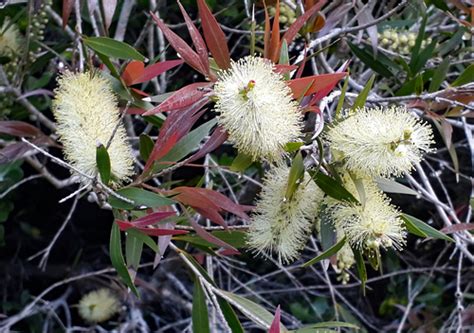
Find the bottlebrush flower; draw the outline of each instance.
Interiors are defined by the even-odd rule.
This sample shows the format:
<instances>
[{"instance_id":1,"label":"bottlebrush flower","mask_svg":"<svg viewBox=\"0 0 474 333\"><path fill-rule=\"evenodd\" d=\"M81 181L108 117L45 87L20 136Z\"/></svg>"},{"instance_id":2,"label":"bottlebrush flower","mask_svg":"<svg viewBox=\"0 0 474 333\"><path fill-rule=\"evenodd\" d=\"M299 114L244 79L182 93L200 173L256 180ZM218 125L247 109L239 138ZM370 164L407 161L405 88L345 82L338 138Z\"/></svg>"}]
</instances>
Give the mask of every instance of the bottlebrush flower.
<instances>
[{"instance_id":1,"label":"bottlebrush flower","mask_svg":"<svg viewBox=\"0 0 474 333\"><path fill-rule=\"evenodd\" d=\"M11 57L19 55L21 51L21 37L20 32L15 24L12 24L8 18L6 18L3 23L2 27L0 29L0 55L3 56Z\"/></svg>"},{"instance_id":2,"label":"bottlebrush flower","mask_svg":"<svg viewBox=\"0 0 474 333\"><path fill-rule=\"evenodd\" d=\"M307 241L312 229L312 221L315 217L323 196L321 191L310 178L307 173L290 199L285 198L290 168L283 164L272 168L266 176L260 196L258 200L255 212L251 219L247 242L250 248L257 253L277 253L279 261L288 263L296 259Z\"/></svg>"},{"instance_id":3,"label":"bottlebrush flower","mask_svg":"<svg viewBox=\"0 0 474 333\"><path fill-rule=\"evenodd\" d=\"M94 176L98 173L96 162L96 149L99 144L106 145L119 121L120 112L117 106L117 100L107 80L96 73L76 73L67 72L58 79L59 86L55 91L56 96L53 105L53 112L58 123L57 131L64 146L64 152L67 160L78 169L87 175ZM119 126L108 150L111 165L112 181L116 184L128 179L133 171L133 160L130 146L127 142L127 136L123 126ZM82 182L87 182L87 178L83 177Z\"/></svg>"},{"instance_id":4,"label":"bottlebrush flower","mask_svg":"<svg viewBox=\"0 0 474 333\"><path fill-rule=\"evenodd\" d=\"M341 229L346 236L349 243L353 246L360 249L377 249L381 246L385 248L393 247L397 249L401 249L405 243L406 232L402 221L399 216L399 211L390 203L390 199L382 192L378 188L376 184L370 179L366 179L360 180L363 187L363 196L359 193L352 179L347 175L343 177L345 187L361 204L356 204L340 201L330 198L325 199L327 206L327 211L331 220L337 229Z\"/></svg>"},{"instance_id":5,"label":"bottlebrush flower","mask_svg":"<svg viewBox=\"0 0 474 333\"><path fill-rule=\"evenodd\" d=\"M365 108L357 109L354 114L328 130L327 137L330 147L337 153L341 153L347 169L358 174L370 176L388 176L393 175L398 176L411 170L414 163L418 163L422 158L423 153L431 151L430 146L433 136L431 128L424 122L408 113L405 107L392 106L388 108Z\"/></svg>"},{"instance_id":6,"label":"bottlebrush flower","mask_svg":"<svg viewBox=\"0 0 474 333\"><path fill-rule=\"evenodd\" d=\"M120 303L116 296L107 288L103 288L98 290L91 292L83 296L79 303L78 308L79 313L82 318L86 321L92 323L97 323L106 321L110 319L113 315L119 311Z\"/></svg>"},{"instance_id":7,"label":"bottlebrush flower","mask_svg":"<svg viewBox=\"0 0 474 333\"><path fill-rule=\"evenodd\" d=\"M215 94L218 99L215 109L219 114L219 123L229 132L229 140L233 142L240 151L250 156L255 160L265 158L271 161L280 160L284 145L297 139L301 133L301 116L297 103L293 100L291 91L280 74L274 72L272 63L262 58L249 56L232 63L231 69L221 73L214 88Z\"/></svg>"}]
</instances>

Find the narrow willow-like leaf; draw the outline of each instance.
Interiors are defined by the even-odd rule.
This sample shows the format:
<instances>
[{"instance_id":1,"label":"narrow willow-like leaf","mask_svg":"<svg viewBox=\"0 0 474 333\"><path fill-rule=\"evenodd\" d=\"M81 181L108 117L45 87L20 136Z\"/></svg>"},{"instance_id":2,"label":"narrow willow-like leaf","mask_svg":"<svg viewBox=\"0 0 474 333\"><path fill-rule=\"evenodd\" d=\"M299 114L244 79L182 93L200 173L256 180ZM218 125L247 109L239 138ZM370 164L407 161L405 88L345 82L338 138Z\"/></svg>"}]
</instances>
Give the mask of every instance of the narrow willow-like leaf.
<instances>
[{"instance_id":1,"label":"narrow willow-like leaf","mask_svg":"<svg viewBox=\"0 0 474 333\"><path fill-rule=\"evenodd\" d=\"M417 218L407 214L401 214L401 218L404 220L408 231L419 236L424 237L430 237L445 240L451 242L455 242L452 238L441 232L435 229Z\"/></svg>"},{"instance_id":2,"label":"narrow willow-like leaf","mask_svg":"<svg viewBox=\"0 0 474 333\"><path fill-rule=\"evenodd\" d=\"M204 292L198 277L196 277L194 284L193 295L192 318L193 332L198 333L210 333L209 323L208 310L206 302L206 298Z\"/></svg>"},{"instance_id":3,"label":"narrow willow-like leaf","mask_svg":"<svg viewBox=\"0 0 474 333\"><path fill-rule=\"evenodd\" d=\"M97 166L101 180L106 186L109 182L111 177L111 164L109 155L107 151L107 150L103 144L101 144L97 147L96 152L96 160Z\"/></svg>"},{"instance_id":4,"label":"narrow willow-like leaf","mask_svg":"<svg viewBox=\"0 0 474 333\"><path fill-rule=\"evenodd\" d=\"M370 92L374 82L375 78L375 73L368 81L363 89L359 94L354 102L354 104L352 108L354 110L362 107L365 105L369 92Z\"/></svg>"},{"instance_id":5,"label":"narrow willow-like leaf","mask_svg":"<svg viewBox=\"0 0 474 333\"><path fill-rule=\"evenodd\" d=\"M139 296L138 291L135 286L126 267L122 251L121 242L121 237L119 228L117 224L113 223L112 227L109 248L110 256L112 264L116 270L118 274L124 282L132 291L138 298Z\"/></svg>"},{"instance_id":6,"label":"narrow willow-like leaf","mask_svg":"<svg viewBox=\"0 0 474 333\"><path fill-rule=\"evenodd\" d=\"M302 267L307 267L316 263L322 260L327 259L338 252L344 245L346 241L345 237L338 242L327 250L323 252L323 253L312 259L303 264Z\"/></svg>"},{"instance_id":7,"label":"narrow willow-like leaf","mask_svg":"<svg viewBox=\"0 0 474 333\"><path fill-rule=\"evenodd\" d=\"M131 46L123 42L119 41L106 37L84 37L83 40L84 44L95 51L100 53L109 57L128 60L134 59L133 60L143 61L147 59Z\"/></svg>"},{"instance_id":8,"label":"narrow willow-like leaf","mask_svg":"<svg viewBox=\"0 0 474 333\"><path fill-rule=\"evenodd\" d=\"M310 171L309 172L315 182L321 189L326 194L337 200L350 202L358 204L358 200L347 190L340 184L334 179L320 172Z\"/></svg>"}]
</instances>

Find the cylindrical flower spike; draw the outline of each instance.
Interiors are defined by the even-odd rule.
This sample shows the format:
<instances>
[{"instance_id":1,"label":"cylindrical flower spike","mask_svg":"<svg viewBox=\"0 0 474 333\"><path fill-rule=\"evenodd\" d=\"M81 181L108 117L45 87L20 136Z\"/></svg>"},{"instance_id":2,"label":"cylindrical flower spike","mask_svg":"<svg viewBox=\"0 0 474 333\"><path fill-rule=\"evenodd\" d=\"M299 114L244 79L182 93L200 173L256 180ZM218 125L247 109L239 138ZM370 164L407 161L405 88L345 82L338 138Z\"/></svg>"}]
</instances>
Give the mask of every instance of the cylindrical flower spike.
<instances>
[{"instance_id":1,"label":"cylindrical flower spike","mask_svg":"<svg viewBox=\"0 0 474 333\"><path fill-rule=\"evenodd\" d=\"M322 192L309 177L307 173L290 199L285 198L290 170L288 166L282 164L274 167L267 174L257 205L255 213L252 217L247 242L250 248L258 253L276 253L280 262L288 263L298 258L300 251L304 246L312 230L312 221L315 217L323 196Z\"/></svg>"},{"instance_id":2,"label":"cylindrical flower spike","mask_svg":"<svg viewBox=\"0 0 474 333\"><path fill-rule=\"evenodd\" d=\"M346 168L353 173L365 176L398 176L410 172L414 164L420 162L424 153L431 151L430 146L432 142L432 130L428 124L408 113L405 108L392 106L387 108L365 108L357 109L354 114L328 130L327 137L330 147L338 156L342 156Z\"/></svg>"},{"instance_id":3,"label":"cylindrical flower spike","mask_svg":"<svg viewBox=\"0 0 474 333\"><path fill-rule=\"evenodd\" d=\"M56 96L53 105L53 112L58 123L57 130L64 148L65 157L72 165L84 173L92 177L98 174L96 160L96 149L99 144L106 146L120 120L120 114L117 104L117 99L113 93L107 80L96 73L76 73L67 72L58 79L59 86L55 91ZM124 127L119 125L110 146L107 150L110 158L112 180L112 184L118 184L128 179L133 171L133 158ZM87 183L89 179L82 177L82 182Z\"/></svg>"},{"instance_id":4,"label":"cylindrical flower spike","mask_svg":"<svg viewBox=\"0 0 474 333\"><path fill-rule=\"evenodd\" d=\"M113 315L119 311L120 303L117 297L107 288L103 288L98 290L91 292L83 296L79 303L78 308L80 316L86 321L92 323L98 323L106 321L110 319Z\"/></svg>"},{"instance_id":5,"label":"cylindrical flower spike","mask_svg":"<svg viewBox=\"0 0 474 333\"><path fill-rule=\"evenodd\" d=\"M390 203L390 199L382 192L372 180L368 179L358 179L361 185L359 190L350 176L344 174L343 178L345 187L353 196L359 200L360 205L352 203L339 201L329 197L324 200L327 206L326 210L332 222L338 230L342 230L346 236L348 241L352 246L361 250L377 250L381 247L386 248L393 247L397 249L401 249L405 243L406 232L402 221L399 216L399 211ZM363 190L363 194L358 192Z\"/></svg>"},{"instance_id":6,"label":"cylindrical flower spike","mask_svg":"<svg viewBox=\"0 0 474 333\"><path fill-rule=\"evenodd\" d=\"M229 133L229 140L235 144L239 151L251 156L254 160L265 159L272 161L277 161L281 159L284 145L292 141L297 140L301 133L301 120L302 116L288 86L281 75L273 71L273 65L266 59L249 56L232 63L231 69L220 74L219 78L214 88L217 99L215 109L219 116L219 122Z\"/></svg>"}]
</instances>

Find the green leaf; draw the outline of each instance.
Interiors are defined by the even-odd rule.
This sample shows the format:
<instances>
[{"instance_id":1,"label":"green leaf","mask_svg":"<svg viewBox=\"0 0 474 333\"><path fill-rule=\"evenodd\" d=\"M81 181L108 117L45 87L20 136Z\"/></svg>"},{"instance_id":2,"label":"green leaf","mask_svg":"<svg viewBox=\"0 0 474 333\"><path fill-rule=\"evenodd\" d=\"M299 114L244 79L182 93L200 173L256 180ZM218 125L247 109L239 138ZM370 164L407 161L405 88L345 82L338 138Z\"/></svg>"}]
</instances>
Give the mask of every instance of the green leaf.
<instances>
[{"instance_id":1,"label":"green leaf","mask_svg":"<svg viewBox=\"0 0 474 333\"><path fill-rule=\"evenodd\" d=\"M455 87L463 85L471 82L474 81L474 64L472 64L468 66L460 75L451 85L451 86Z\"/></svg>"},{"instance_id":2,"label":"green leaf","mask_svg":"<svg viewBox=\"0 0 474 333\"><path fill-rule=\"evenodd\" d=\"M412 69L419 55L420 50L422 43L425 38L425 29L427 21L427 16L424 12L422 15L423 15L422 22L420 26L415 44L411 51L412 55L411 55L409 67ZM412 70L413 74L413 75L417 73Z\"/></svg>"},{"instance_id":3,"label":"green leaf","mask_svg":"<svg viewBox=\"0 0 474 333\"><path fill-rule=\"evenodd\" d=\"M383 178L376 178L374 179L378 186L383 192L392 193L404 194L417 196L418 192L404 185L399 183L394 180Z\"/></svg>"},{"instance_id":4,"label":"green leaf","mask_svg":"<svg viewBox=\"0 0 474 333\"><path fill-rule=\"evenodd\" d=\"M407 214L401 214L401 218L404 220L408 231L422 237L430 237L444 240L454 242L452 238L441 232L435 229L417 218ZM425 234L427 236L421 236Z\"/></svg>"},{"instance_id":5,"label":"green leaf","mask_svg":"<svg viewBox=\"0 0 474 333\"><path fill-rule=\"evenodd\" d=\"M143 242L141 238L136 237L134 233L130 233L126 232L125 251L126 262L128 267L136 271L139 267L141 256L143 248Z\"/></svg>"},{"instance_id":6,"label":"green leaf","mask_svg":"<svg viewBox=\"0 0 474 333\"><path fill-rule=\"evenodd\" d=\"M151 237L136 229L131 228L126 231L127 234L130 234L137 238L155 252L159 254L159 249L156 243Z\"/></svg>"},{"instance_id":7,"label":"green leaf","mask_svg":"<svg viewBox=\"0 0 474 333\"><path fill-rule=\"evenodd\" d=\"M132 47L124 42L119 41L106 37L84 37L83 40L84 44L95 51L104 55L110 57L127 60L132 60L145 61L146 58Z\"/></svg>"},{"instance_id":8,"label":"green leaf","mask_svg":"<svg viewBox=\"0 0 474 333\"><path fill-rule=\"evenodd\" d=\"M303 159L301 153L302 152L298 152L294 158L292 162L292 166L291 166L288 178L287 189L285 195L285 199L290 200L291 199L293 194L296 190L304 174L304 168Z\"/></svg>"},{"instance_id":9,"label":"green leaf","mask_svg":"<svg viewBox=\"0 0 474 333\"><path fill-rule=\"evenodd\" d=\"M148 159L152 151L154 146L154 142L153 141L149 136L145 134L141 134L139 140L139 149L141 158L146 162Z\"/></svg>"},{"instance_id":10,"label":"green leaf","mask_svg":"<svg viewBox=\"0 0 474 333\"><path fill-rule=\"evenodd\" d=\"M332 247L336 242L336 238L337 236L329 214L326 212L327 207L323 206L319 217L320 223L320 227L319 234L321 241L322 250L325 251Z\"/></svg>"},{"instance_id":11,"label":"green leaf","mask_svg":"<svg viewBox=\"0 0 474 333\"><path fill-rule=\"evenodd\" d=\"M118 194L126 198L135 201L135 206L129 203L119 199L113 196L109 196L108 202L113 208L124 209L128 209L128 210L140 207L141 206L145 206L149 208L153 208L163 206L168 206L176 203L170 199L149 191L138 188L133 187L129 187L117 191Z\"/></svg>"},{"instance_id":12,"label":"green leaf","mask_svg":"<svg viewBox=\"0 0 474 333\"><path fill-rule=\"evenodd\" d=\"M455 47L461 43L462 43L462 38L464 34L466 31L465 29L461 27L453 35L450 39L439 46L438 52L440 56L444 56L449 54Z\"/></svg>"},{"instance_id":13,"label":"green leaf","mask_svg":"<svg viewBox=\"0 0 474 333\"><path fill-rule=\"evenodd\" d=\"M432 57L437 42L434 39L426 48L422 50L418 56L410 63L410 67L413 74L415 74L419 72L430 58Z\"/></svg>"},{"instance_id":14,"label":"green leaf","mask_svg":"<svg viewBox=\"0 0 474 333\"><path fill-rule=\"evenodd\" d=\"M119 80L120 80L120 75L117 70L113 64L107 56L99 52L96 52L97 55L102 62L109 70L112 76L113 77Z\"/></svg>"},{"instance_id":15,"label":"green leaf","mask_svg":"<svg viewBox=\"0 0 474 333\"><path fill-rule=\"evenodd\" d=\"M96 152L96 161L100 177L102 182L107 185L109 183L111 176L111 164L109 155L107 151L107 150L103 144L101 144L97 147Z\"/></svg>"},{"instance_id":16,"label":"green leaf","mask_svg":"<svg viewBox=\"0 0 474 333\"><path fill-rule=\"evenodd\" d=\"M223 314L226 321L228 325L232 332L233 333L244 333L244 331L242 326L235 312L232 307L231 307L227 301L220 297L218 297L218 302Z\"/></svg>"},{"instance_id":17,"label":"green leaf","mask_svg":"<svg viewBox=\"0 0 474 333\"><path fill-rule=\"evenodd\" d=\"M357 108L361 108L364 106L375 79L375 73L368 81L363 89L359 94L354 102L354 104L352 108L352 110L356 110Z\"/></svg>"},{"instance_id":18,"label":"green leaf","mask_svg":"<svg viewBox=\"0 0 474 333\"><path fill-rule=\"evenodd\" d=\"M443 81L446 77L450 63L450 59L446 57L441 63L436 70L432 78L428 91L430 92L434 92L438 90L440 88Z\"/></svg>"},{"instance_id":19,"label":"green leaf","mask_svg":"<svg viewBox=\"0 0 474 333\"><path fill-rule=\"evenodd\" d=\"M237 172L242 172L248 168L253 162L252 157L249 155L242 153L238 153L238 154L233 161L230 167L231 170Z\"/></svg>"},{"instance_id":20,"label":"green leaf","mask_svg":"<svg viewBox=\"0 0 474 333\"><path fill-rule=\"evenodd\" d=\"M283 39L280 52L279 64L287 65L289 64L289 60L288 45L286 39ZM290 78L290 73L288 72L289 73L284 73L283 76L285 80L289 80Z\"/></svg>"},{"instance_id":21,"label":"green leaf","mask_svg":"<svg viewBox=\"0 0 474 333\"><path fill-rule=\"evenodd\" d=\"M361 251L353 247L352 246L352 251L353 251L359 278L361 281L361 285L364 296L365 296L365 287L367 279L367 274L364 260Z\"/></svg>"},{"instance_id":22,"label":"green leaf","mask_svg":"<svg viewBox=\"0 0 474 333\"><path fill-rule=\"evenodd\" d=\"M341 201L345 201L358 204L358 201L353 195L334 179L320 172L310 171L309 172L315 182L321 189L326 194L333 198Z\"/></svg>"},{"instance_id":23,"label":"green leaf","mask_svg":"<svg viewBox=\"0 0 474 333\"><path fill-rule=\"evenodd\" d=\"M316 263L320 261L331 257L331 256L335 254L343 247L346 242L346 237L344 237L338 242L327 250L323 252L323 253L312 259L303 264L302 267L307 267Z\"/></svg>"},{"instance_id":24,"label":"green leaf","mask_svg":"<svg viewBox=\"0 0 474 333\"><path fill-rule=\"evenodd\" d=\"M445 11L449 11L449 7L446 5L446 1L442 0L425 0L425 3L428 5L432 4L438 8L439 9Z\"/></svg>"},{"instance_id":25,"label":"green leaf","mask_svg":"<svg viewBox=\"0 0 474 333\"><path fill-rule=\"evenodd\" d=\"M132 291L138 298L139 296L138 291L135 286L126 267L125 262L123 256L121 244L121 237L119 228L117 224L113 223L112 227L109 248L110 256L112 264L115 269L124 282Z\"/></svg>"},{"instance_id":26,"label":"green leaf","mask_svg":"<svg viewBox=\"0 0 474 333\"><path fill-rule=\"evenodd\" d=\"M295 331L295 333L313 333L317 332L319 333L321 331L315 331L316 329L327 328L337 328L339 327L350 328L358 330L359 326L349 323L337 321L327 321L309 325Z\"/></svg>"},{"instance_id":27,"label":"green leaf","mask_svg":"<svg viewBox=\"0 0 474 333\"><path fill-rule=\"evenodd\" d=\"M165 163L160 164L160 162L175 162L180 160L199 147L201 141L207 136L208 136L210 131L217 121L216 119L212 119L190 132L179 141L165 156L155 163L153 171L157 172L166 168L171 164Z\"/></svg>"},{"instance_id":28,"label":"green leaf","mask_svg":"<svg viewBox=\"0 0 474 333\"><path fill-rule=\"evenodd\" d=\"M349 74L345 79L341 92L335 112L335 119L338 120L341 118L341 111L343 107L345 98L345 96L349 83Z\"/></svg>"},{"instance_id":29,"label":"green leaf","mask_svg":"<svg viewBox=\"0 0 474 333\"><path fill-rule=\"evenodd\" d=\"M210 332L209 323L208 310L206 302L206 298L202 287L200 282L198 278L196 278L194 283L193 296L192 318L193 332L198 333L205 333Z\"/></svg>"},{"instance_id":30,"label":"green leaf","mask_svg":"<svg viewBox=\"0 0 474 333\"><path fill-rule=\"evenodd\" d=\"M358 47L350 42L347 42L352 52L367 66L386 78L390 78L395 75L391 72L386 64L383 64L370 53L364 49ZM396 63L391 62L396 66Z\"/></svg>"},{"instance_id":31,"label":"green leaf","mask_svg":"<svg viewBox=\"0 0 474 333\"><path fill-rule=\"evenodd\" d=\"M304 143L302 142L289 142L285 145L284 150L287 152L291 153L299 150L301 146L303 146Z\"/></svg>"},{"instance_id":32,"label":"green leaf","mask_svg":"<svg viewBox=\"0 0 474 333\"><path fill-rule=\"evenodd\" d=\"M210 233L214 236L218 238L228 244L236 248L242 248L246 246L246 237L247 233L243 231L236 230L226 231L219 231L221 230ZM185 241L189 243L203 246L213 248L218 248L221 246L208 242L195 234L188 234L186 235L173 236L173 240Z\"/></svg>"},{"instance_id":33,"label":"green leaf","mask_svg":"<svg viewBox=\"0 0 474 333\"><path fill-rule=\"evenodd\" d=\"M260 326L267 328L271 326L273 319L273 314L268 311L264 308L258 304L248 299L229 292L223 290L219 290L219 295L225 299L234 306L238 309L246 316L255 323ZM286 330L283 325L281 325L282 329Z\"/></svg>"}]
</instances>

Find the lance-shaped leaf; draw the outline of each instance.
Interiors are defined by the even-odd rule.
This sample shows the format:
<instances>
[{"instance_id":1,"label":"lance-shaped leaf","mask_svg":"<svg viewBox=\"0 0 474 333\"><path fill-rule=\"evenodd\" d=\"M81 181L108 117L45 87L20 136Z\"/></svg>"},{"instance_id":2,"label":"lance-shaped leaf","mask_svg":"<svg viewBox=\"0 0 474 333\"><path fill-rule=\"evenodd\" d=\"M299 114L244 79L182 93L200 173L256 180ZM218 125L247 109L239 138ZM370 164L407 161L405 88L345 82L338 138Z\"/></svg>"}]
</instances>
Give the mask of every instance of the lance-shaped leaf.
<instances>
[{"instance_id":1,"label":"lance-shaped leaf","mask_svg":"<svg viewBox=\"0 0 474 333\"><path fill-rule=\"evenodd\" d=\"M197 0L198 5L199 15L201 19L201 23L205 39L208 47L215 61L220 69L228 69L230 66L230 54L228 49L227 42L225 35L217 21L204 0Z\"/></svg>"},{"instance_id":2,"label":"lance-shaped leaf","mask_svg":"<svg viewBox=\"0 0 474 333\"><path fill-rule=\"evenodd\" d=\"M206 45L201 35L191 19L183 7L180 1L178 1L178 5L185 20L188 30L193 41L193 44L200 58L201 63L203 67L206 71L206 75L209 75L210 71L210 67L209 63L208 52Z\"/></svg>"},{"instance_id":3,"label":"lance-shaped leaf","mask_svg":"<svg viewBox=\"0 0 474 333\"><path fill-rule=\"evenodd\" d=\"M123 72L121 76L127 86L133 85L135 80L142 75L145 67L143 62L141 61L130 61L132 62L128 63Z\"/></svg>"},{"instance_id":4,"label":"lance-shaped leaf","mask_svg":"<svg viewBox=\"0 0 474 333\"><path fill-rule=\"evenodd\" d=\"M279 57L280 53L280 31L279 27L280 7L279 0L277 0L276 4L275 5L275 15L273 19L273 24L271 33L270 44L270 52L269 56L273 63L276 63Z\"/></svg>"},{"instance_id":5,"label":"lance-shaped leaf","mask_svg":"<svg viewBox=\"0 0 474 333\"><path fill-rule=\"evenodd\" d=\"M346 242L346 237L342 238L342 239L327 250L322 253L316 257L308 261L302 265L302 267L306 267L314 264L322 260L330 258L331 256L335 254L343 247Z\"/></svg>"},{"instance_id":6,"label":"lance-shaped leaf","mask_svg":"<svg viewBox=\"0 0 474 333\"><path fill-rule=\"evenodd\" d=\"M358 200L346 189L334 179L320 172L310 171L309 172L315 182L321 189L326 194L333 198L337 200L349 202L358 204Z\"/></svg>"},{"instance_id":7,"label":"lance-shaped leaf","mask_svg":"<svg viewBox=\"0 0 474 333\"><path fill-rule=\"evenodd\" d=\"M249 219L242 206L235 203L224 195L211 189L198 188L181 186L183 187L177 187L169 192L171 194L176 194L173 199L191 207L205 217L218 224L227 227L227 224L220 214L223 210L234 214L245 220Z\"/></svg>"},{"instance_id":8,"label":"lance-shaped leaf","mask_svg":"<svg viewBox=\"0 0 474 333\"><path fill-rule=\"evenodd\" d=\"M231 245L225 242L214 236L210 233L208 232L193 219L190 219L189 221L191 225L198 235L205 240L220 247L222 247L233 251L236 253L240 253L238 250Z\"/></svg>"},{"instance_id":9,"label":"lance-shaped leaf","mask_svg":"<svg viewBox=\"0 0 474 333\"><path fill-rule=\"evenodd\" d=\"M145 82L149 81L159 75L170 69L175 67L183 63L183 60L170 60L168 61L160 62L144 67L143 62L135 61L130 62L126 67L122 75L123 80L128 86Z\"/></svg>"},{"instance_id":10,"label":"lance-shaped leaf","mask_svg":"<svg viewBox=\"0 0 474 333\"><path fill-rule=\"evenodd\" d=\"M125 231L129 229L139 230L141 232L147 235L152 236L156 236L179 235L186 234L189 232L185 230L164 229L162 228L154 228L138 227L134 225L135 224L127 221L117 220L116 221L115 221L119 227L121 231Z\"/></svg>"},{"instance_id":11,"label":"lance-shaped leaf","mask_svg":"<svg viewBox=\"0 0 474 333\"><path fill-rule=\"evenodd\" d=\"M206 302L206 298L202 287L199 279L196 277L194 284L193 295L192 316L192 320L193 332L206 333L210 333L209 323L208 310Z\"/></svg>"},{"instance_id":12,"label":"lance-shaped leaf","mask_svg":"<svg viewBox=\"0 0 474 333\"><path fill-rule=\"evenodd\" d=\"M308 10L301 16L295 20L295 22L291 25L281 39L285 39L288 45L290 45L296 36L297 34L304 25L308 19L312 16L318 11L319 11L326 2L326 0L320 0L312 7Z\"/></svg>"},{"instance_id":13,"label":"lance-shaped leaf","mask_svg":"<svg viewBox=\"0 0 474 333\"><path fill-rule=\"evenodd\" d=\"M44 134L38 128L31 125L25 122L21 121L0 121L0 134L5 134L13 136L22 137L34 137L39 136Z\"/></svg>"},{"instance_id":14,"label":"lance-shaped leaf","mask_svg":"<svg viewBox=\"0 0 474 333\"><path fill-rule=\"evenodd\" d=\"M127 269L123 255L122 248L120 231L118 225L114 223L112 226L110 240L109 249L111 261L118 274L129 288L131 289L136 296L139 296L138 292Z\"/></svg>"},{"instance_id":15,"label":"lance-shaped leaf","mask_svg":"<svg viewBox=\"0 0 474 333\"><path fill-rule=\"evenodd\" d=\"M175 92L160 104L156 107L148 111L143 114L145 116L151 115L162 112L177 111L181 110L185 108L189 107L200 100L203 99L207 92L205 88L210 86L210 83L206 82L199 82L190 84L180 89Z\"/></svg>"},{"instance_id":16,"label":"lance-shaped leaf","mask_svg":"<svg viewBox=\"0 0 474 333\"><path fill-rule=\"evenodd\" d=\"M115 40L111 38L105 37L84 37L83 40L84 44L95 51L101 54L109 57L128 60L131 59L140 61L144 61L146 58L131 46L123 42Z\"/></svg>"},{"instance_id":17,"label":"lance-shaped leaf","mask_svg":"<svg viewBox=\"0 0 474 333\"><path fill-rule=\"evenodd\" d=\"M207 154L213 151L222 145L228 137L228 133L221 127L219 125L213 132L209 139L202 145L201 149L189 158L188 162L190 163L205 156Z\"/></svg>"},{"instance_id":18,"label":"lance-shaped leaf","mask_svg":"<svg viewBox=\"0 0 474 333\"><path fill-rule=\"evenodd\" d=\"M145 227L156 224L157 223L169 217L174 216L177 214L173 211L169 212L153 212L149 214L131 221L129 222L135 227Z\"/></svg>"},{"instance_id":19,"label":"lance-shaped leaf","mask_svg":"<svg viewBox=\"0 0 474 333\"><path fill-rule=\"evenodd\" d=\"M280 305L278 305L277 309L276 309L274 318L269 329L268 333L279 333L281 332L280 327L280 315L281 317L280 310Z\"/></svg>"},{"instance_id":20,"label":"lance-shaped leaf","mask_svg":"<svg viewBox=\"0 0 474 333\"><path fill-rule=\"evenodd\" d=\"M430 237L445 240L451 242L455 242L452 238L441 232L435 229L417 218L407 214L401 214L400 217L404 220L407 230L411 233L417 235L421 237Z\"/></svg>"},{"instance_id":21,"label":"lance-shaped leaf","mask_svg":"<svg viewBox=\"0 0 474 333\"><path fill-rule=\"evenodd\" d=\"M317 75L301 78L295 79L288 81L288 86L292 89L293 97L298 100L303 96L307 96L319 91L323 90L329 86L337 84L337 82L347 75L346 72L337 73Z\"/></svg>"},{"instance_id":22,"label":"lance-shaped leaf","mask_svg":"<svg viewBox=\"0 0 474 333\"><path fill-rule=\"evenodd\" d=\"M155 193L142 189L134 187L129 187L116 191L119 195L133 201L136 205L133 205L114 196L109 196L108 200L110 205L115 208L122 209L132 209L139 208L143 206L150 208L152 208L171 205L175 203L174 201L170 199Z\"/></svg>"},{"instance_id":23,"label":"lance-shaped leaf","mask_svg":"<svg viewBox=\"0 0 474 333\"><path fill-rule=\"evenodd\" d=\"M165 23L160 20L154 13L150 12L153 19L162 31L168 41L175 50L186 63L204 75L206 75L207 70L203 66L200 60L199 56L186 42L176 34L169 28L167 27Z\"/></svg>"},{"instance_id":24,"label":"lance-shaped leaf","mask_svg":"<svg viewBox=\"0 0 474 333\"><path fill-rule=\"evenodd\" d=\"M109 155L106 148L103 144L101 144L97 147L96 152L96 159L97 167L99 172L100 178L103 183L107 185L109 183L111 176L111 164Z\"/></svg>"},{"instance_id":25,"label":"lance-shaped leaf","mask_svg":"<svg viewBox=\"0 0 474 333\"><path fill-rule=\"evenodd\" d=\"M62 13L62 25L63 29L65 28L67 24L74 5L74 1L76 0L63 0Z\"/></svg>"}]
</instances>

